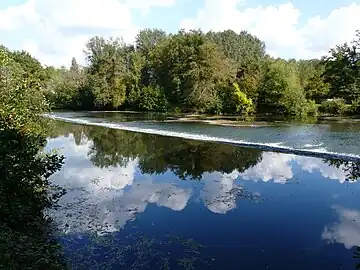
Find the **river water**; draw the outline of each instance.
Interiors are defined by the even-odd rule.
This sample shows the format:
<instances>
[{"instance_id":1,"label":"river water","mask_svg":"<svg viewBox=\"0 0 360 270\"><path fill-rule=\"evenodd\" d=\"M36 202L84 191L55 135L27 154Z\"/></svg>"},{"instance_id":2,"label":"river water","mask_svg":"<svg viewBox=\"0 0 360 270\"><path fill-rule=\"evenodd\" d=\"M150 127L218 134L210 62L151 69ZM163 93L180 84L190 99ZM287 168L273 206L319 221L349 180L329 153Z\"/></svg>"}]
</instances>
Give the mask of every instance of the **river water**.
<instances>
[{"instance_id":1,"label":"river water","mask_svg":"<svg viewBox=\"0 0 360 270\"><path fill-rule=\"evenodd\" d=\"M49 133L47 149L56 148L66 159L62 170L52 176L52 181L66 188L68 193L60 199L60 208L50 212L60 230L59 238L66 257L73 269L356 269L360 259L353 258L360 243L360 184L355 180L359 178L360 135L360 123L353 121L325 121L315 124L298 124L282 122L260 123L254 122L242 127L222 126L198 123L185 123L161 121L157 118L135 114L113 113L57 113L50 116L55 119L54 130Z\"/></svg>"}]
</instances>

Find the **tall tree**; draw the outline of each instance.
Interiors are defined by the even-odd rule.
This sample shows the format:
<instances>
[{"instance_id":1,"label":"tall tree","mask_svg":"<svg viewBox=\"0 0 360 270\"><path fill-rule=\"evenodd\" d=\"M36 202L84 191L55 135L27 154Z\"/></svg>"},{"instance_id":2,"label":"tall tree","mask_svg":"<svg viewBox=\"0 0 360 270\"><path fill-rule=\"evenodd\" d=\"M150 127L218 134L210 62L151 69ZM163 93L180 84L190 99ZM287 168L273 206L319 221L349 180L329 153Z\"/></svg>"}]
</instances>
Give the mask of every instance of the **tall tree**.
<instances>
[{"instance_id":1,"label":"tall tree","mask_svg":"<svg viewBox=\"0 0 360 270\"><path fill-rule=\"evenodd\" d=\"M74 73L75 74L80 72L80 68L74 56L71 61L70 72Z\"/></svg>"},{"instance_id":2,"label":"tall tree","mask_svg":"<svg viewBox=\"0 0 360 270\"><path fill-rule=\"evenodd\" d=\"M335 98L342 98L349 102L360 98L360 35L358 31L355 38L351 44L346 43L337 46L330 50L330 55L324 58L323 61L325 66L324 77L324 81L330 84L330 97Z\"/></svg>"},{"instance_id":3,"label":"tall tree","mask_svg":"<svg viewBox=\"0 0 360 270\"><path fill-rule=\"evenodd\" d=\"M88 86L94 98L94 104L97 109L115 109L124 103L126 94L126 86L124 80L124 76L126 69L126 60L125 56L126 48L125 44L119 39L113 39L105 40L104 38L94 37L87 43L86 58L89 64L88 73Z\"/></svg>"},{"instance_id":4,"label":"tall tree","mask_svg":"<svg viewBox=\"0 0 360 270\"><path fill-rule=\"evenodd\" d=\"M263 69L265 58L265 43L249 33L245 31L242 31L238 34L231 30L227 30L222 32L210 32L206 35L214 42L215 42L224 53L226 57L230 59L234 64L237 70L237 83L241 91L243 91L247 96L256 101L257 97L257 91L263 75Z\"/></svg>"},{"instance_id":5,"label":"tall tree","mask_svg":"<svg viewBox=\"0 0 360 270\"><path fill-rule=\"evenodd\" d=\"M154 70L151 61L151 54L155 48L157 46L163 41L167 38L167 34L163 30L157 29L144 29L139 32L136 38L136 43L135 45L136 51L140 53L144 59L143 66L141 70L141 83L145 86L149 86L154 84L155 76Z\"/></svg>"},{"instance_id":6,"label":"tall tree","mask_svg":"<svg viewBox=\"0 0 360 270\"><path fill-rule=\"evenodd\" d=\"M192 109L202 111L206 111L212 109L219 101L218 90L228 83L229 79L235 75L235 71L222 52L219 51L215 44L208 39L202 32L198 31L185 32L180 30L179 33L170 37L166 40L158 45L152 55L152 60L156 73L158 84L165 92L167 98L174 106L178 106L187 109Z\"/></svg>"},{"instance_id":7,"label":"tall tree","mask_svg":"<svg viewBox=\"0 0 360 270\"><path fill-rule=\"evenodd\" d=\"M127 68L125 80L126 82L126 104L129 108L134 109L139 109L140 97L143 86L142 81L143 71L146 67L145 68L146 63L146 59L141 53L134 51L130 51L127 56Z\"/></svg>"},{"instance_id":8,"label":"tall tree","mask_svg":"<svg viewBox=\"0 0 360 270\"><path fill-rule=\"evenodd\" d=\"M299 76L300 83L303 88L305 88L310 78L311 77L312 77L317 70L320 60L316 59L313 59L309 60L302 60L295 62L296 64Z\"/></svg>"},{"instance_id":9,"label":"tall tree","mask_svg":"<svg viewBox=\"0 0 360 270\"><path fill-rule=\"evenodd\" d=\"M28 76L35 78L40 81L43 82L47 79L46 73L41 63L27 52L25 51L13 51L10 56L13 60L19 64Z\"/></svg>"},{"instance_id":10,"label":"tall tree","mask_svg":"<svg viewBox=\"0 0 360 270\"><path fill-rule=\"evenodd\" d=\"M311 72L313 73L309 75L304 83L303 87L306 95L306 98L313 100L317 103L321 103L323 101L327 98L329 93L330 87L329 83L325 82L324 81L322 76L324 72L325 66L320 63L318 63L315 67L315 69Z\"/></svg>"},{"instance_id":11,"label":"tall tree","mask_svg":"<svg viewBox=\"0 0 360 270\"><path fill-rule=\"evenodd\" d=\"M166 39L167 35L165 31L158 29L151 29L147 28L140 31L136 37L136 43L135 47L137 51L138 51L144 55L148 54L149 52L155 48L155 46L165 39Z\"/></svg>"},{"instance_id":12,"label":"tall tree","mask_svg":"<svg viewBox=\"0 0 360 270\"><path fill-rule=\"evenodd\" d=\"M41 128L40 123L43 122L43 118L39 116L40 113L48 110L48 103L44 97L42 87L43 83L37 75L38 74L33 74L27 66L23 66L12 58L13 54L4 48L0 48L0 123L7 126L0 126L0 130L13 126L19 129L28 130L31 126L34 132L38 132Z\"/></svg>"},{"instance_id":13,"label":"tall tree","mask_svg":"<svg viewBox=\"0 0 360 270\"><path fill-rule=\"evenodd\" d=\"M267 66L264 79L260 89L259 106L262 111L270 110L274 112L287 114L288 115L298 115L300 116L308 114L309 105L306 99L304 91L300 84L296 68L294 64L281 59L271 59L267 64Z\"/></svg>"}]
</instances>

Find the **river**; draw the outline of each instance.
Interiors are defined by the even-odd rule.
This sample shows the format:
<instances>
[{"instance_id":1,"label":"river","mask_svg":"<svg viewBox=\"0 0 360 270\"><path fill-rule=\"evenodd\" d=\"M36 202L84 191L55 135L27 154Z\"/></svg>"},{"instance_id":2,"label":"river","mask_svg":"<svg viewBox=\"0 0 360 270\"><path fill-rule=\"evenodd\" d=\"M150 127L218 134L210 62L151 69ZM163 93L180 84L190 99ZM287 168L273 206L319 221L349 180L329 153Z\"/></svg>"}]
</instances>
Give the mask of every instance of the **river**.
<instances>
[{"instance_id":1,"label":"river","mask_svg":"<svg viewBox=\"0 0 360 270\"><path fill-rule=\"evenodd\" d=\"M50 213L60 230L59 236L66 258L74 269L355 269L360 260L353 257L360 242L360 185L356 180L360 177L359 168L360 144L360 123L355 121L324 121L314 124L299 124L283 122L259 123L255 122L238 127L186 122L174 122L138 114L89 112L85 113L56 113L49 116L54 119L54 130L50 132L46 149L56 149L66 157L63 169L52 177L52 181L66 188L68 192L60 200L60 208Z\"/></svg>"}]
</instances>

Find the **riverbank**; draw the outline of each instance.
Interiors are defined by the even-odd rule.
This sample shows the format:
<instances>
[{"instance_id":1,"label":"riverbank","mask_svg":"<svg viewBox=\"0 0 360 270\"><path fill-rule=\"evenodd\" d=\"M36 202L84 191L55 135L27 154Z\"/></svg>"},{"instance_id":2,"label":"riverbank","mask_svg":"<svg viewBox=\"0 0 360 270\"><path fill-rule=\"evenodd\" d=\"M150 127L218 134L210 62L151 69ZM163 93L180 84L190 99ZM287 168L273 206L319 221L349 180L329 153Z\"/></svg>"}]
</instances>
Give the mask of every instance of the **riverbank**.
<instances>
[{"instance_id":1,"label":"riverbank","mask_svg":"<svg viewBox=\"0 0 360 270\"><path fill-rule=\"evenodd\" d=\"M323 115L316 117L300 118L287 118L282 115L264 114L259 114L251 116L227 115L216 115L192 113L168 113L152 112L130 111L76 111L75 113L91 113L99 115L101 117L114 117L127 115L129 119L123 120L125 121L141 119L142 122L168 122L179 123L183 122L190 123L200 123L224 126L240 126L247 127L268 126L293 123L311 124L329 122L347 123L360 122L360 116L335 116ZM63 113L74 113L73 111L57 111Z\"/></svg>"}]
</instances>

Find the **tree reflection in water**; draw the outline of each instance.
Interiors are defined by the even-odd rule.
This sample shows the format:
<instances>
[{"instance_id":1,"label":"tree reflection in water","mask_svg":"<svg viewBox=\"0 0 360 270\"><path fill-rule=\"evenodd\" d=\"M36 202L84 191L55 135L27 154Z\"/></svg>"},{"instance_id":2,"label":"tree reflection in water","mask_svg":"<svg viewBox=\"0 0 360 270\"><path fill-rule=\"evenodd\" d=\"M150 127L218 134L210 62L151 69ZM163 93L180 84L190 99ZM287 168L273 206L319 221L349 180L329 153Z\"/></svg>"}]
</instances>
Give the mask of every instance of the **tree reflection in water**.
<instances>
[{"instance_id":1,"label":"tree reflection in water","mask_svg":"<svg viewBox=\"0 0 360 270\"><path fill-rule=\"evenodd\" d=\"M97 127L76 125L58 121L54 121L55 131L51 136L73 134L77 145L85 137L93 142L91 149L88 154L94 165L101 168L120 165L125 166L131 160L137 158L139 161L139 167L144 174L160 174L170 170L182 180L188 179L195 179L200 180L204 172L213 172L230 173L236 170L241 173L260 162L262 157L262 151L259 150L236 147L229 145L189 140L178 138L137 133L120 130L101 127Z\"/></svg>"},{"instance_id":2,"label":"tree reflection in water","mask_svg":"<svg viewBox=\"0 0 360 270\"><path fill-rule=\"evenodd\" d=\"M356 181L360 179L360 162L346 161L345 161L338 159L327 159L329 160L324 160L326 163L339 169L342 169L345 173L347 178L346 181L352 182ZM360 246L358 246L357 248L356 246L354 253L353 258L356 259L356 264L355 269L360 269Z\"/></svg>"},{"instance_id":3,"label":"tree reflection in water","mask_svg":"<svg viewBox=\"0 0 360 270\"><path fill-rule=\"evenodd\" d=\"M170 171L183 180L189 179L198 180L202 179L205 173L218 172L228 174L236 171L240 174L262 161L263 154L260 150L235 147L229 145L195 141L183 139L136 133L113 129L70 124L63 122L56 122L56 132L52 136L73 134L77 146L87 140L93 141L88 155L95 166L102 168L106 168L114 166L125 166L135 158L138 162L138 166L143 174L160 174ZM176 241L168 239L153 239L141 234L131 234L127 235L129 243L122 242L113 235L92 235L91 239L92 245L84 247L84 251L78 251L85 256L74 256L73 261L80 265L88 266L94 263L91 259L95 252L100 252L101 247L106 249L106 255L98 254L107 258L108 266L114 258L118 258L117 263L121 266L131 263L132 269L141 269L143 264L155 263L152 267L167 269L172 266L181 264L185 269L192 269L200 264L208 264L212 259L201 259L200 253L201 245L190 248L188 244L194 244L193 240L183 240L177 236ZM357 181L360 177L360 162L345 161L338 159L324 159L324 163L343 171L347 181L352 182ZM252 194L241 188L235 187L228 190L225 198L235 197L244 198L257 201L259 197ZM183 251L175 256L167 256L173 249ZM360 258L360 246L355 252L354 258ZM181 248L174 248L175 242L180 243ZM209 206L217 201L213 200L205 203ZM360 262L356 267L360 270ZM220 196L217 200L224 200Z\"/></svg>"},{"instance_id":4,"label":"tree reflection in water","mask_svg":"<svg viewBox=\"0 0 360 270\"><path fill-rule=\"evenodd\" d=\"M347 181L352 182L357 181L360 177L360 162L349 161L345 161L338 159L329 159L324 161L331 166L341 169L345 172L347 179L346 178Z\"/></svg>"}]
</instances>

